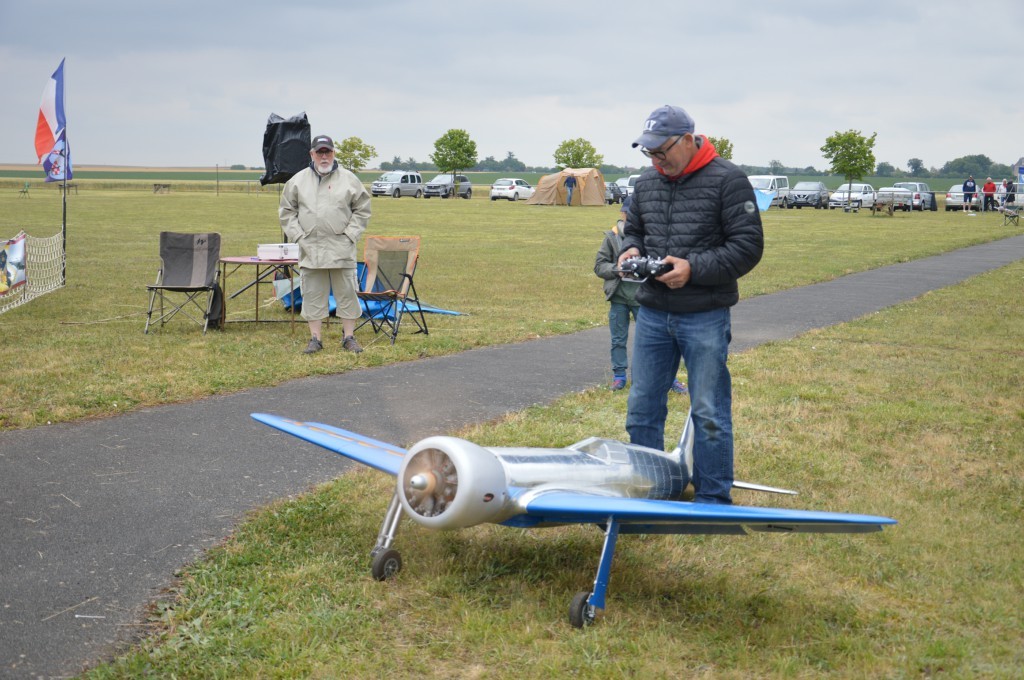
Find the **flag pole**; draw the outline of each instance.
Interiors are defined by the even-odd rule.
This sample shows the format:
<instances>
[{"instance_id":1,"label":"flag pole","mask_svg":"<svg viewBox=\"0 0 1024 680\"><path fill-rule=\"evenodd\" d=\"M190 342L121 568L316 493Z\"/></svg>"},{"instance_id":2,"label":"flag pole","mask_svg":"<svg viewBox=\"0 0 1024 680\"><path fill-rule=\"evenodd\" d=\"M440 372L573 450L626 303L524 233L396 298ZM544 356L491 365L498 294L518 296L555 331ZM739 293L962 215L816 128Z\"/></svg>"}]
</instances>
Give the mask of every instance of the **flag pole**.
<instances>
[{"instance_id":1,"label":"flag pole","mask_svg":"<svg viewBox=\"0 0 1024 680\"><path fill-rule=\"evenodd\" d=\"M66 273L67 261L67 186L68 173L72 170L70 168L71 158L69 137L67 133L67 117L66 113L67 105L66 71L65 70L62 79L62 97L64 104L65 121L64 122L64 149L65 153L64 168L62 186L62 251L63 255L61 267L61 273L62 285L67 285ZM66 61L62 59L62 65Z\"/></svg>"}]
</instances>

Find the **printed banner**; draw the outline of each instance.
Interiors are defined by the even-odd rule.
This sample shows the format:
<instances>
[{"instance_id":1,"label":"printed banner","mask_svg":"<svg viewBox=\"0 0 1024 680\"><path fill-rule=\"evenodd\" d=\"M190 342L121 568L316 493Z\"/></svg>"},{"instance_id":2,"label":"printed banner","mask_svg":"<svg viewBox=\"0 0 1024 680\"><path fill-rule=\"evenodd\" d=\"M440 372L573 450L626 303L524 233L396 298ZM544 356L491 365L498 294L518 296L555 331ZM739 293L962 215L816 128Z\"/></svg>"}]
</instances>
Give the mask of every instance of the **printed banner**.
<instances>
[{"instance_id":1,"label":"printed banner","mask_svg":"<svg viewBox=\"0 0 1024 680\"><path fill-rule=\"evenodd\" d=\"M26 256L25 243L26 235L23 233L5 242L0 253L0 298L14 292L17 287L24 285L26 281Z\"/></svg>"}]
</instances>

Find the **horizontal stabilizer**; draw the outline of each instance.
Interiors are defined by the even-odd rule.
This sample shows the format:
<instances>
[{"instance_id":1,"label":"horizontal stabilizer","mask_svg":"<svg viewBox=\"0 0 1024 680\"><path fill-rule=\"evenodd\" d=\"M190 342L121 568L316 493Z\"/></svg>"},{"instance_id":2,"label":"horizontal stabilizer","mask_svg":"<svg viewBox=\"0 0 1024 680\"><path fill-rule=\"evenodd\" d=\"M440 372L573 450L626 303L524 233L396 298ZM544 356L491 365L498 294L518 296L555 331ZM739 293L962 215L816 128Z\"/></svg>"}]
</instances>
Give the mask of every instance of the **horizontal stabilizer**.
<instances>
[{"instance_id":1,"label":"horizontal stabilizer","mask_svg":"<svg viewBox=\"0 0 1024 680\"><path fill-rule=\"evenodd\" d=\"M250 417L269 426L381 471L397 476L400 466L406 454L406 450L396 446L325 424L301 422L269 414L253 413Z\"/></svg>"}]
</instances>

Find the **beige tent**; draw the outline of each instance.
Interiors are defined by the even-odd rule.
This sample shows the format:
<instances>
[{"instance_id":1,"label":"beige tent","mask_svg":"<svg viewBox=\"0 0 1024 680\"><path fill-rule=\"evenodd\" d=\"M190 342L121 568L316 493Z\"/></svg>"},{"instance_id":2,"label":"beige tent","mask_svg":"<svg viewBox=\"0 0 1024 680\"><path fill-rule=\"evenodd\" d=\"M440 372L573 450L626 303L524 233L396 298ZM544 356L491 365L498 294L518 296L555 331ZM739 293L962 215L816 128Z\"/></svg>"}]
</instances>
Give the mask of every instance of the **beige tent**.
<instances>
[{"instance_id":1,"label":"beige tent","mask_svg":"<svg viewBox=\"0 0 1024 680\"><path fill-rule=\"evenodd\" d=\"M576 179L576 188L573 193L572 205L605 205L605 184L602 174L595 168L566 168L559 172L543 176L539 180L534 195L526 202L530 204L551 205L556 204L565 205L567 192L564 184L565 178L572 174Z\"/></svg>"}]
</instances>

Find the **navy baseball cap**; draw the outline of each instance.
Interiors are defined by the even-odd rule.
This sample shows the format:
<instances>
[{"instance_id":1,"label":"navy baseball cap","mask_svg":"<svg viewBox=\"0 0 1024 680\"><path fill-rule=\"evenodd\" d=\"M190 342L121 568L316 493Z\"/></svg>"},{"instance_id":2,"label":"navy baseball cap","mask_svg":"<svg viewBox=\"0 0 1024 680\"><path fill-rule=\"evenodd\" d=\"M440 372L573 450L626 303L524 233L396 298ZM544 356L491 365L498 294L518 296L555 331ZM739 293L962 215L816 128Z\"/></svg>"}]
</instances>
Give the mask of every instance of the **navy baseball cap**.
<instances>
[{"instance_id":1,"label":"navy baseball cap","mask_svg":"<svg viewBox=\"0 0 1024 680\"><path fill-rule=\"evenodd\" d=\"M665 143L669 137L694 132L695 126L693 120L685 110L680 107L665 105L652 112L644 123L644 133L631 144L633 148L640 146L646 149L655 149Z\"/></svg>"},{"instance_id":2,"label":"navy baseball cap","mask_svg":"<svg viewBox=\"0 0 1024 680\"><path fill-rule=\"evenodd\" d=\"M331 137L324 135L319 135L313 139L311 150L315 151L322 148L334 149L334 144Z\"/></svg>"}]
</instances>

